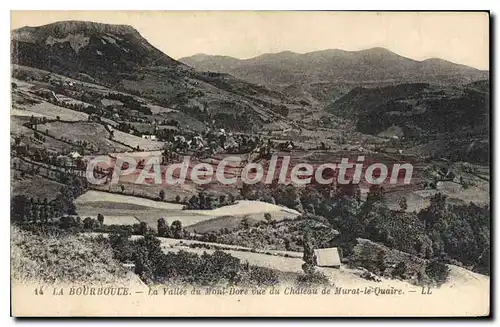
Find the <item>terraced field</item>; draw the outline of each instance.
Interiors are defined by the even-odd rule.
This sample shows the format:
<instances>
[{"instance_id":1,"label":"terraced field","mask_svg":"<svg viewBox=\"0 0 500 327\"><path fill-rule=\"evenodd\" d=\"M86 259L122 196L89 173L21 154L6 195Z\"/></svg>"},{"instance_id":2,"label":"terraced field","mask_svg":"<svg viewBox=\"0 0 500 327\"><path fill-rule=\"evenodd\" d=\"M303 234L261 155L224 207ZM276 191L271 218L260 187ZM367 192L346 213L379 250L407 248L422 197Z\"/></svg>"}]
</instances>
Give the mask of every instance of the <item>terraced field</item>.
<instances>
[{"instance_id":1,"label":"terraced field","mask_svg":"<svg viewBox=\"0 0 500 327\"><path fill-rule=\"evenodd\" d=\"M78 215L82 217L91 217L96 218L99 213L104 215L106 224L113 224L107 220L107 216L118 224L134 224L143 221L147 223L151 228L156 229L158 219L162 217L170 224L176 220L180 220L185 227L203 221L213 219L214 216L198 214L182 210L183 205L179 204L156 201L135 197L90 190L75 200Z\"/></svg>"},{"instance_id":2,"label":"terraced field","mask_svg":"<svg viewBox=\"0 0 500 327\"><path fill-rule=\"evenodd\" d=\"M72 142L80 141L84 141L96 148L98 148L100 153L105 152L127 151L129 148L115 142L109 139L109 132L100 124L92 122L80 122L74 123L56 122L53 122L42 125L48 131L50 135L58 139L64 138Z\"/></svg>"},{"instance_id":3,"label":"terraced field","mask_svg":"<svg viewBox=\"0 0 500 327\"><path fill-rule=\"evenodd\" d=\"M106 216L117 217L119 216L134 217L141 221L145 221L152 228L156 228L157 221L161 216L170 224L176 220L180 220L184 226L189 226L203 223L203 229L210 228L220 225L220 218L226 216L233 216L241 220L243 216L247 215L251 218L258 220L264 220L264 213L270 213L274 220L278 220L282 217L296 217L299 213L293 210L279 206L257 201L240 201L236 204L211 210L182 210L183 205L181 204L157 201L131 196L91 190L77 198L75 201L77 212L81 217L95 217L100 213Z\"/></svg>"},{"instance_id":4,"label":"terraced field","mask_svg":"<svg viewBox=\"0 0 500 327\"><path fill-rule=\"evenodd\" d=\"M88 114L58 106L48 102L40 102L42 103L35 104L31 106L21 105L13 106L11 113L12 116L24 116L45 117L50 120L54 120L58 117L63 121L88 121Z\"/></svg>"},{"instance_id":5,"label":"terraced field","mask_svg":"<svg viewBox=\"0 0 500 327\"><path fill-rule=\"evenodd\" d=\"M181 204L177 204L157 201L130 196L123 195L104 192L93 191L91 190L82 195L74 201L76 204L81 203L95 202L108 203L113 203L113 205L120 206L119 209L124 209L123 206L125 204L136 206L167 210L181 210L183 206Z\"/></svg>"},{"instance_id":6,"label":"terraced field","mask_svg":"<svg viewBox=\"0 0 500 327\"><path fill-rule=\"evenodd\" d=\"M134 149L138 147L143 150L157 150L163 148L163 142L154 141L146 139L117 130L114 130L114 139L121 143L123 143Z\"/></svg>"},{"instance_id":7,"label":"terraced field","mask_svg":"<svg viewBox=\"0 0 500 327\"><path fill-rule=\"evenodd\" d=\"M20 173L16 171L12 171L11 175L16 181L12 183L11 194L12 196L17 195L26 195L30 197L38 198L42 200L46 197L48 201L55 199L55 197L58 193L61 187L64 187L64 184L38 176L33 177L24 179L20 177Z\"/></svg>"}]
</instances>

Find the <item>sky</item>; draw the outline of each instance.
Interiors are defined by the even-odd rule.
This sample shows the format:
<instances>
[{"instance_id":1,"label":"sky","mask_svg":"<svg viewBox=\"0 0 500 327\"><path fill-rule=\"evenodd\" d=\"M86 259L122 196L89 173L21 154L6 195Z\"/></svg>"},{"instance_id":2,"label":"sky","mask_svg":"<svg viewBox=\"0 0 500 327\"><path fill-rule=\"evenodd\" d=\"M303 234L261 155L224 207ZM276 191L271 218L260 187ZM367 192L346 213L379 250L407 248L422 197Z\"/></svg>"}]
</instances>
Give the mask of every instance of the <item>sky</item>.
<instances>
[{"instance_id":1,"label":"sky","mask_svg":"<svg viewBox=\"0 0 500 327\"><path fill-rule=\"evenodd\" d=\"M489 69L489 18L487 13L479 12L383 12L346 12L310 11L304 12L294 11L280 12L258 11L213 11L209 12L167 11L12 11L11 16L11 29L27 26L38 26L62 20L85 20L104 23L131 25L153 45L168 55L176 59L200 53L215 55L226 55L242 59L250 58L266 53L289 51L300 53L329 49L360 50L375 47L383 47L403 56L418 60L433 58L439 58L481 69Z\"/></svg>"}]
</instances>

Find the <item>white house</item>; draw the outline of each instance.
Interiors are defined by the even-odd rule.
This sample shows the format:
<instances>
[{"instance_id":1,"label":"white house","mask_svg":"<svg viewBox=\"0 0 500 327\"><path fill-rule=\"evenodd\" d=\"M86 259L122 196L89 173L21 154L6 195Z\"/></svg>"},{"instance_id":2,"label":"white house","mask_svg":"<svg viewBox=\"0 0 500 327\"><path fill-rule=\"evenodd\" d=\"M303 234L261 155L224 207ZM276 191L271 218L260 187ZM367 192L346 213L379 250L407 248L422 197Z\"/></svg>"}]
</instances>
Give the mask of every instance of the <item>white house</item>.
<instances>
[{"instance_id":1,"label":"white house","mask_svg":"<svg viewBox=\"0 0 500 327\"><path fill-rule=\"evenodd\" d=\"M339 253L338 248L324 248L320 249L315 249L314 252L316 256L316 265L320 267L327 267L340 268L341 264L340 254Z\"/></svg>"},{"instance_id":2,"label":"white house","mask_svg":"<svg viewBox=\"0 0 500 327\"><path fill-rule=\"evenodd\" d=\"M77 159L83 156L81 155L76 151L74 151L70 153L69 156L73 159Z\"/></svg>"}]
</instances>

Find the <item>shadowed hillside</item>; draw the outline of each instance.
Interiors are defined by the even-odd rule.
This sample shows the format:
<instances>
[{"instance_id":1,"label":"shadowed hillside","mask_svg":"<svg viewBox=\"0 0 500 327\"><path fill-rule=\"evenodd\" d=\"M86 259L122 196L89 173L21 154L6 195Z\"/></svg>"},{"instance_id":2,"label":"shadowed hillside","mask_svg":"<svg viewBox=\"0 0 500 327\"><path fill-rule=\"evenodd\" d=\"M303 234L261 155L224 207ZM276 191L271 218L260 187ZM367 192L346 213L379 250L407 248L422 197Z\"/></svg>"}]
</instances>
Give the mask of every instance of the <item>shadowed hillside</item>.
<instances>
[{"instance_id":1,"label":"shadowed hillside","mask_svg":"<svg viewBox=\"0 0 500 327\"><path fill-rule=\"evenodd\" d=\"M11 42L12 63L46 70L74 78L94 81L113 89L127 92L155 100L157 104L180 110L203 122L207 122L216 119L228 128L239 129L258 129L262 124L284 119L289 111L287 98L281 93L237 79L228 74L208 73L199 72L173 59L154 47L133 28L128 26L75 21L65 21L38 27L25 27L13 31ZM253 122L253 124L232 124L239 121Z\"/></svg>"}]
</instances>

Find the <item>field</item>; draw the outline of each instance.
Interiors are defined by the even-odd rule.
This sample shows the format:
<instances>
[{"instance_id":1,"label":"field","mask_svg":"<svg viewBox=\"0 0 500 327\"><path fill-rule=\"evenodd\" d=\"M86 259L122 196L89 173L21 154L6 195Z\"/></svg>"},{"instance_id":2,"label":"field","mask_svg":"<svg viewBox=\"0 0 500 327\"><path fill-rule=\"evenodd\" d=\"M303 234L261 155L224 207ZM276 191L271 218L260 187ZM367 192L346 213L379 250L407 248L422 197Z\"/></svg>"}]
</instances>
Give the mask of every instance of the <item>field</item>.
<instances>
[{"instance_id":1,"label":"field","mask_svg":"<svg viewBox=\"0 0 500 327\"><path fill-rule=\"evenodd\" d=\"M99 153L107 152L126 151L128 148L109 139L109 132L101 124L90 122L78 122L74 123L56 122L52 122L43 125L42 131L48 130L50 135L58 139L64 138L70 142L85 141L89 144L98 149Z\"/></svg>"},{"instance_id":2,"label":"field","mask_svg":"<svg viewBox=\"0 0 500 327\"><path fill-rule=\"evenodd\" d=\"M82 217L95 217L100 213L104 215L105 220L107 216L116 217L123 216L128 218L120 219L120 224L127 224L124 222L132 222L129 217L134 217L139 221L145 221L152 228L156 229L157 221L161 216L170 224L176 220L180 220L184 226L189 226L203 223L202 229L216 229L220 225L221 219L227 219L227 216L234 216L235 224L245 216L247 216L253 220L264 220L264 213L269 212L274 220L279 220L285 217L293 218L300 214L293 210L279 206L257 201L240 201L236 204L211 210L182 210L183 205L181 204L158 201L119 194L90 190L76 199L75 203L78 215Z\"/></svg>"},{"instance_id":3,"label":"field","mask_svg":"<svg viewBox=\"0 0 500 327\"><path fill-rule=\"evenodd\" d=\"M63 121L88 121L88 114L58 106L48 102L41 102L31 106L21 105L13 106L11 113L12 116L27 116L42 117L46 117L50 120L54 120L58 117Z\"/></svg>"},{"instance_id":4,"label":"field","mask_svg":"<svg viewBox=\"0 0 500 327\"><path fill-rule=\"evenodd\" d=\"M123 195L104 192L92 191L92 190L87 192L74 201L76 203L99 202L107 203L105 202L113 203L117 203L118 205L127 204L151 208L167 210L181 210L183 206L180 204L176 204L164 202L155 201L131 196L127 196ZM123 207L119 208L123 210Z\"/></svg>"},{"instance_id":5,"label":"field","mask_svg":"<svg viewBox=\"0 0 500 327\"><path fill-rule=\"evenodd\" d=\"M163 217L169 225L176 220L180 220L185 227L215 217L207 215L202 215L182 210L183 205L165 202L156 201L135 197L90 190L75 200L78 215L82 217L88 217L96 218L99 213L104 215L106 224L115 224L112 222L123 225L130 224L135 224L143 221L147 223L149 227L156 229L158 219ZM111 217L111 222L107 221L107 216Z\"/></svg>"},{"instance_id":6,"label":"field","mask_svg":"<svg viewBox=\"0 0 500 327\"><path fill-rule=\"evenodd\" d=\"M282 211L289 215L292 219L300 215L300 213L294 210L281 206L276 205L269 203L258 201L241 200L234 204L225 206L211 210L195 210L196 213L206 215L219 216L242 215L261 214L278 212ZM194 212L194 210L185 210L188 211Z\"/></svg>"},{"instance_id":7,"label":"field","mask_svg":"<svg viewBox=\"0 0 500 327\"><path fill-rule=\"evenodd\" d=\"M29 117L27 116L11 116L10 123L10 133L14 135L24 135L33 134L32 130L22 125L29 121Z\"/></svg>"},{"instance_id":8,"label":"field","mask_svg":"<svg viewBox=\"0 0 500 327\"><path fill-rule=\"evenodd\" d=\"M189 226L188 230L198 233L206 233L218 231L226 228L230 230L241 228L242 222L245 218L250 226L259 221L264 221L265 219L264 214L269 213L272 220L277 221L287 218L292 219L298 217L300 213L288 208L258 201L239 201L235 204L222 207L212 210L185 210L187 211L204 215L215 216L215 218L203 221Z\"/></svg>"},{"instance_id":9,"label":"field","mask_svg":"<svg viewBox=\"0 0 500 327\"><path fill-rule=\"evenodd\" d=\"M100 191L110 191L114 193L121 193L125 195L141 198L159 199L159 194L162 189L165 193L165 200L169 202L175 202L176 196L179 195L181 199L192 196L197 193L196 185L192 183L187 183L180 185L149 184L136 184L138 176L137 174L130 174L132 175L121 176L118 184L107 185L103 186L96 186L96 189ZM124 187L124 191L121 190L122 186Z\"/></svg>"},{"instance_id":10,"label":"field","mask_svg":"<svg viewBox=\"0 0 500 327\"><path fill-rule=\"evenodd\" d=\"M170 224L176 220L180 220L184 226L188 226L194 224L207 220L213 219L215 217L210 216L187 213L181 210L173 210L153 208L144 206L135 206L132 208L124 208L121 204L114 202L109 202L101 201L93 203L83 203L78 201L77 198L76 207L77 214L82 217L87 217L96 218L99 213L105 217L105 224L133 225L143 221L147 223L150 228L156 229L158 219L163 217L168 224ZM110 220L106 219L111 216Z\"/></svg>"},{"instance_id":11,"label":"field","mask_svg":"<svg viewBox=\"0 0 500 327\"><path fill-rule=\"evenodd\" d=\"M12 116L10 121L11 123L11 129L10 131L12 136L20 137L23 142L28 143L35 148L45 149L57 152L67 153L75 147L70 144L60 141L51 137L45 137L45 141L32 142L34 135L34 131L22 125L30 120L28 116Z\"/></svg>"},{"instance_id":12,"label":"field","mask_svg":"<svg viewBox=\"0 0 500 327\"><path fill-rule=\"evenodd\" d=\"M178 111L170 108L167 108L152 104L148 104L147 107L152 110L150 111L154 114L165 113L173 112L177 112Z\"/></svg>"},{"instance_id":13,"label":"field","mask_svg":"<svg viewBox=\"0 0 500 327\"><path fill-rule=\"evenodd\" d=\"M20 80L12 77L11 80L11 82L16 84L17 88L25 89L29 89L35 85L26 81Z\"/></svg>"},{"instance_id":14,"label":"field","mask_svg":"<svg viewBox=\"0 0 500 327\"><path fill-rule=\"evenodd\" d=\"M25 195L28 197L40 198L38 199L42 200L45 198L49 201L55 198L63 184L39 176L35 176L28 178L22 178L19 172L11 170L11 175L14 179L11 184L11 196L20 195Z\"/></svg>"},{"instance_id":15,"label":"field","mask_svg":"<svg viewBox=\"0 0 500 327\"><path fill-rule=\"evenodd\" d=\"M114 130L114 139L121 143L123 143L134 149L138 147L142 150L157 150L163 148L163 142L159 142L146 139L117 130Z\"/></svg>"}]
</instances>

